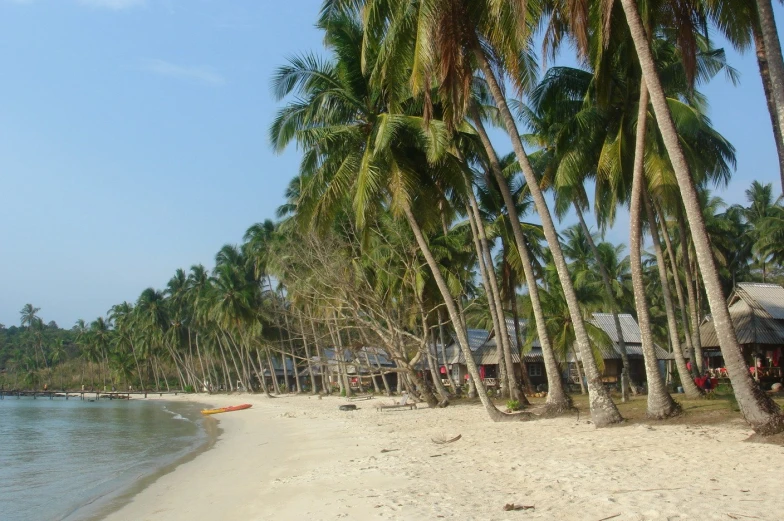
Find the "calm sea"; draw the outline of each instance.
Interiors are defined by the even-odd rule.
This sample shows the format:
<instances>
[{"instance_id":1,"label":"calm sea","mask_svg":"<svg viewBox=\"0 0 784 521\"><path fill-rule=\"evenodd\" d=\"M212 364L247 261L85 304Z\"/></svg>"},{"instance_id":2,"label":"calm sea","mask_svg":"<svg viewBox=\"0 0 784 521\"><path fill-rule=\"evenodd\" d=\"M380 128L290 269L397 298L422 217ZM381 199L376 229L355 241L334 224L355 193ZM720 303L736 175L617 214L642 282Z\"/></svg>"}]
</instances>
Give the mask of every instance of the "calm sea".
<instances>
[{"instance_id":1,"label":"calm sea","mask_svg":"<svg viewBox=\"0 0 784 521\"><path fill-rule=\"evenodd\" d=\"M198 404L137 400L101 400L94 402L60 398L6 398L0 401L0 518L4 521L82 520L91 518L111 507L162 470L207 445L209 440Z\"/></svg>"}]
</instances>

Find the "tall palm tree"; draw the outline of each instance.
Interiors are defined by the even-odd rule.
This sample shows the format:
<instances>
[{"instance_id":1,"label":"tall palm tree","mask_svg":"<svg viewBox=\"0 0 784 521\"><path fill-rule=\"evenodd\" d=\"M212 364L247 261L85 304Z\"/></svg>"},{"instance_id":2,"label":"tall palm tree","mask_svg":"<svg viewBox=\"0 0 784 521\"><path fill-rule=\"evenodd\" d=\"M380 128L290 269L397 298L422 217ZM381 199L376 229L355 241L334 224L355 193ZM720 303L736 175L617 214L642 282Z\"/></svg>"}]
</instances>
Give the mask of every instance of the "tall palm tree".
<instances>
[{"instance_id":1,"label":"tall palm tree","mask_svg":"<svg viewBox=\"0 0 784 521\"><path fill-rule=\"evenodd\" d=\"M414 49L412 72L412 83L428 90L432 81L437 81L441 98L447 107L447 125L456 125L468 111L471 101L471 85L475 70L481 72L509 137L543 226L544 234L551 252L570 311L578 348L584 361L589 390L592 419L597 426L604 426L621 421L621 416L602 383L598 369L590 354L590 342L550 211L524 147L514 118L511 112L498 77L495 56L510 72L510 77L520 91L526 88L530 77L525 51L528 47L528 34L527 11L522 3L510 2L442 0L430 2L425 9L420 8L417 21L389 16L398 32L415 30L414 44L406 44L406 49ZM513 206L507 182L502 177L498 181L507 207ZM370 6L382 3L371 1Z\"/></svg>"},{"instance_id":2,"label":"tall palm tree","mask_svg":"<svg viewBox=\"0 0 784 521\"><path fill-rule=\"evenodd\" d=\"M312 55L297 58L277 73L274 82L275 91L280 99L296 91L300 97L280 111L271 129L272 142L281 151L294 139L304 150L301 175L309 181L298 206L305 223L325 227L350 193L355 221L361 230L380 208L387 205L408 223L445 303L471 375L476 382L480 373L471 355L467 335L451 291L429 246L426 234L435 217L430 201L440 199L428 186L460 186L462 181L459 169L448 167L449 159L444 156L447 140L444 125L434 120L426 127L424 118L411 107L412 113L400 112L409 97L399 89L381 90L371 85L369 76L361 68L362 62L371 64L381 49L363 41L363 29L353 14L339 10L321 19L326 44L334 58L326 63ZM507 417L498 410L479 385L479 396L491 419L500 420ZM422 224L417 215L432 217Z\"/></svg>"},{"instance_id":3,"label":"tall palm tree","mask_svg":"<svg viewBox=\"0 0 784 521\"><path fill-rule=\"evenodd\" d=\"M770 88L775 106L779 130L784 129L784 63L771 0L756 0L757 12L759 19L759 27L763 42L770 74ZM782 189L784 192L784 173L782 173ZM776 146L782 146L778 141ZM782 139L780 134L777 141Z\"/></svg>"},{"instance_id":4,"label":"tall palm tree","mask_svg":"<svg viewBox=\"0 0 784 521\"><path fill-rule=\"evenodd\" d=\"M678 135L669 109L636 0L621 0L622 5L643 73L644 80L649 91L657 122L679 186L686 214L691 230L697 257L720 345L740 408L745 418L756 432L767 434L784 431L784 420L777 405L754 383L746 367L722 292L715 260L712 255L695 185L690 173L688 163L678 140ZM635 152L642 153L641 147Z\"/></svg>"}]
</instances>

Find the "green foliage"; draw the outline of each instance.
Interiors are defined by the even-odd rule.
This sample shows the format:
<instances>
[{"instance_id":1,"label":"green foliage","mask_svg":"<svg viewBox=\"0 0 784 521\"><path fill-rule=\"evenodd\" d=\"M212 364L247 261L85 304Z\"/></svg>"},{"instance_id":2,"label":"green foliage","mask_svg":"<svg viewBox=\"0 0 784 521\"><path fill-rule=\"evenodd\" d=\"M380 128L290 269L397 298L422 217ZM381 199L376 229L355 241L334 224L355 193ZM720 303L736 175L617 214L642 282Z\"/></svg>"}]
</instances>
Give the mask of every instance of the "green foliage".
<instances>
[{"instance_id":1,"label":"green foliage","mask_svg":"<svg viewBox=\"0 0 784 521\"><path fill-rule=\"evenodd\" d=\"M521 408L521 404L518 400L510 399L511 400L507 400L506 407L508 411L516 411L520 409Z\"/></svg>"},{"instance_id":2,"label":"green foliage","mask_svg":"<svg viewBox=\"0 0 784 521\"><path fill-rule=\"evenodd\" d=\"M195 393L195 389L194 386L189 384L185 386L184 391L187 393Z\"/></svg>"}]
</instances>

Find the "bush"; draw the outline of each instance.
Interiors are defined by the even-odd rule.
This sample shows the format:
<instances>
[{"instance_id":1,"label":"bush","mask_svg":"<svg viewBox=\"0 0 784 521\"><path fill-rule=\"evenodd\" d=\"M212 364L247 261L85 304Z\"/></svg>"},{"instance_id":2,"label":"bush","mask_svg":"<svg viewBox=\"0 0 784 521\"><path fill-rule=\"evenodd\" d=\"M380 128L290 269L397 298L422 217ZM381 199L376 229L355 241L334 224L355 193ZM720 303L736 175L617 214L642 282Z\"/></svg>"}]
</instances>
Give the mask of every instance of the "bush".
<instances>
[{"instance_id":1,"label":"bush","mask_svg":"<svg viewBox=\"0 0 784 521\"><path fill-rule=\"evenodd\" d=\"M520 409L520 402L517 400L511 399L507 401L506 406L508 411L516 411Z\"/></svg>"},{"instance_id":2,"label":"bush","mask_svg":"<svg viewBox=\"0 0 784 521\"><path fill-rule=\"evenodd\" d=\"M193 385L186 385L184 389L185 392L188 393L195 393L195 389Z\"/></svg>"}]
</instances>

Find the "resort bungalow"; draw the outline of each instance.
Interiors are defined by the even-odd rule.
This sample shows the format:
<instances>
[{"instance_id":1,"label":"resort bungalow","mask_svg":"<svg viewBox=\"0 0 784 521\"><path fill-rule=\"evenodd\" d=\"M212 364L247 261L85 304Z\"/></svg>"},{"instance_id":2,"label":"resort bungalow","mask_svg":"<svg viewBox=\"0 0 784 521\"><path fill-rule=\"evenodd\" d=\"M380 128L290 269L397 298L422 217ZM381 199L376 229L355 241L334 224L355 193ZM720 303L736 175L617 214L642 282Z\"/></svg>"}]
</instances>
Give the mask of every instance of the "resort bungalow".
<instances>
[{"instance_id":1,"label":"resort bungalow","mask_svg":"<svg viewBox=\"0 0 784 521\"><path fill-rule=\"evenodd\" d=\"M498 386L500 352L494 334L484 330L472 329L467 331L474 360L479 367L480 376L486 388ZM603 363L602 380L608 384L616 384L621 377L622 363L618 337L611 313L594 313L590 322L606 332L611 342L599 349ZM641 338L639 326L630 314L620 314L621 329L630 363L630 371L632 379L637 382L644 382L646 377L641 345ZM535 338L531 349L524 354L528 376L533 386L540 388L546 386L547 380L540 342ZM446 349L448 363L453 379L463 383L468 377L465 359L455 339ZM579 384L577 361L582 366L580 354L571 354L559 364L563 369L561 377L566 383ZM512 356L516 375L520 377L520 352L515 333L513 319L507 319L506 323L512 346ZM672 360L672 355L656 344L655 348L660 371L664 374L666 361ZM525 338L527 325L526 320L520 320L521 337Z\"/></svg>"},{"instance_id":2,"label":"resort bungalow","mask_svg":"<svg viewBox=\"0 0 784 521\"><path fill-rule=\"evenodd\" d=\"M311 364L315 375L332 387L338 387L341 372L345 371L351 387L357 389L373 386L373 379L376 379L375 385L383 389L383 378L387 379L387 384L394 389L397 385L397 374L394 370L395 364L383 349L370 346L364 346L358 349L343 349L342 352L333 348L323 348L324 361L317 356L311 357ZM302 376L308 377L306 362L300 370Z\"/></svg>"},{"instance_id":3,"label":"resort bungalow","mask_svg":"<svg viewBox=\"0 0 784 521\"><path fill-rule=\"evenodd\" d=\"M727 300L731 319L747 365L756 380L769 384L782 381L781 357L784 346L784 288L776 284L756 283L738 283ZM719 349L719 343L712 318L709 314L703 321L700 327L700 335L704 358L704 365L715 376L725 376L724 360Z\"/></svg>"},{"instance_id":4,"label":"resort bungalow","mask_svg":"<svg viewBox=\"0 0 784 521\"><path fill-rule=\"evenodd\" d=\"M612 313L593 313L590 323L598 327L608 335L611 343L598 347L604 366L602 374L602 381L610 385L619 382L622 371L622 360L619 340ZM629 363L630 378L635 382L641 383L646 381L646 375L639 326L634 318L629 314L618 314ZM664 374L666 369L666 361L673 359L672 355L656 344L654 345L660 373ZM574 383L579 383L577 368L575 362L579 361L582 367L581 356L577 353L569 356L569 382Z\"/></svg>"},{"instance_id":5,"label":"resort bungalow","mask_svg":"<svg viewBox=\"0 0 784 521\"><path fill-rule=\"evenodd\" d=\"M469 346L472 352L472 357L477 365L483 384L487 387L492 388L497 387L499 374L498 370L501 353L498 347L495 334L482 329L468 329ZM541 347L537 339L533 341L533 346L524 356L530 380L534 386L546 385L546 375L543 362ZM455 338L452 343L446 347L446 356L449 370L454 381L464 383L469 378L465 358ZM512 348L512 359L515 372L518 378L521 374L520 349L516 338L513 319L507 319L506 324ZM520 320L520 327L521 337L526 335L526 320Z\"/></svg>"}]
</instances>

